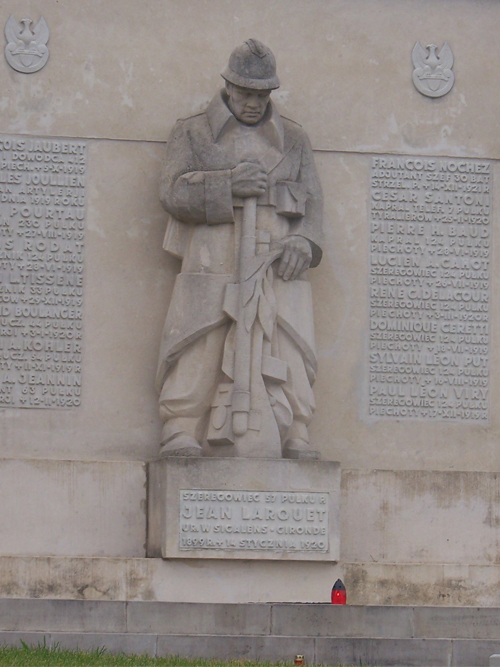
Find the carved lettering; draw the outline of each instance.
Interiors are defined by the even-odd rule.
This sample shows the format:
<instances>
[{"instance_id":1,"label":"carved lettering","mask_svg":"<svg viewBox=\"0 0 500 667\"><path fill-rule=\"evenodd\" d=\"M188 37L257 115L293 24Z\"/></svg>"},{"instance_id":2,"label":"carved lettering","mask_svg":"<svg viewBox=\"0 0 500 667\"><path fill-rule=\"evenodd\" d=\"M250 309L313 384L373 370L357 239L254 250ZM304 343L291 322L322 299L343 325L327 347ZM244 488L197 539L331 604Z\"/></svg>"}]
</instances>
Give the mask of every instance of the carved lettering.
<instances>
[{"instance_id":1,"label":"carved lettering","mask_svg":"<svg viewBox=\"0 0 500 667\"><path fill-rule=\"evenodd\" d=\"M179 548L183 550L206 549L237 550L268 550L286 552L314 551L325 553L329 551L328 534L328 493L224 491L220 490L210 491L180 490Z\"/></svg>"},{"instance_id":2,"label":"carved lettering","mask_svg":"<svg viewBox=\"0 0 500 667\"><path fill-rule=\"evenodd\" d=\"M85 188L87 153L86 141L36 138L3 135L0 139L0 407L23 408L75 408L81 404L81 386Z\"/></svg>"},{"instance_id":3,"label":"carved lettering","mask_svg":"<svg viewBox=\"0 0 500 667\"><path fill-rule=\"evenodd\" d=\"M491 230L491 185L490 164L486 161L467 159L386 156L372 157L371 172L369 387L369 415L375 417L486 421L489 416L489 326Z\"/></svg>"}]
</instances>

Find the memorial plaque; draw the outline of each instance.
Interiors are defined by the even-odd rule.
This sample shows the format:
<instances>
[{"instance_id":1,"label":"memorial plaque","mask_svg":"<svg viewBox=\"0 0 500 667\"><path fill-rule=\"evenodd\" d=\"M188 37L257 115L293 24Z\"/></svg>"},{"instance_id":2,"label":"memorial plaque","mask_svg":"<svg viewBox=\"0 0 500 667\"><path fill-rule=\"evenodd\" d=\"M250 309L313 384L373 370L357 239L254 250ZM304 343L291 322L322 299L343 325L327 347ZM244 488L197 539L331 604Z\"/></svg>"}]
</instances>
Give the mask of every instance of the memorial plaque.
<instances>
[{"instance_id":1,"label":"memorial plaque","mask_svg":"<svg viewBox=\"0 0 500 667\"><path fill-rule=\"evenodd\" d=\"M340 558L340 464L330 461L203 457L165 457L150 463L148 467L148 555L152 557L191 559L267 560L335 562Z\"/></svg>"},{"instance_id":2,"label":"memorial plaque","mask_svg":"<svg viewBox=\"0 0 500 667\"><path fill-rule=\"evenodd\" d=\"M202 549L218 549L248 551L262 551L301 552L313 551L326 553L329 547L328 530L328 493L305 492L202 490L180 490L179 548L183 550Z\"/></svg>"},{"instance_id":3,"label":"memorial plaque","mask_svg":"<svg viewBox=\"0 0 500 667\"><path fill-rule=\"evenodd\" d=\"M24 137L1 135L0 143L0 407L27 408L73 408L80 405L81 391L84 221L85 205L85 175L87 159L86 142L74 139Z\"/></svg>"},{"instance_id":4,"label":"memorial plaque","mask_svg":"<svg viewBox=\"0 0 500 667\"><path fill-rule=\"evenodd\" d=\"M374 417L415 418L485 422L489 414L489 316L491 228L491 171L489 162L475 159L385 156L372 158L371 169L369 390L369 414Z\"/></svg>"}]
</instances>

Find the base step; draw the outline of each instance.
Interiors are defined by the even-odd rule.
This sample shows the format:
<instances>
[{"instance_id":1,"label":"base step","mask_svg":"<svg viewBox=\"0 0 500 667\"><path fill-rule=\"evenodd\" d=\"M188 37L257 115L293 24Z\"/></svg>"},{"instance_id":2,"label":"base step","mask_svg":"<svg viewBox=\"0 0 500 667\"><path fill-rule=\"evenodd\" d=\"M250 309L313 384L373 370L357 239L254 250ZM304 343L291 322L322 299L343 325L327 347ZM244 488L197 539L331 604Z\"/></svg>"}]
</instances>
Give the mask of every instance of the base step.
<instances>
[{"instance_id":1,"label":"base step","mask_svg":"<svg viewBox=\"0 0 500 667\"><path fill-rule=\"evenodd\" d=\"M105 647L109 652L144 653L155 656L176 655L193 658L243 659L259 661L292 661L296 654L304 655L307 664L359 664L384 666L487 667L490 655L500 652L500 608L372 606L334 606L327 604L230 604L20 599L0 599L0 643L19 645L21 640L29 644L43 643L73 649Z\"/></svg>"},{"instance_id":2,"label":"base step","mask_svg":"<svg viewBox=\"0 0 500 667\"><path fill-rule=\"evenodd\" d=\"M306 664L351 665L372 665L382 667L488 667L490 656L500 649L500 640L411 639L349 638L322 638L274 636L265 637L253 635L239 636L217 635L165 635L130 633L74 633L0 632L0 643L20 647L20 640L28 644L54 646L66 649L90 650L105 647L108 653L144 654L160 657L175 655L187 658L217 659L221 660L282 661L292 662L296 654L304 655Z\"/></svg>"}]
</instances>

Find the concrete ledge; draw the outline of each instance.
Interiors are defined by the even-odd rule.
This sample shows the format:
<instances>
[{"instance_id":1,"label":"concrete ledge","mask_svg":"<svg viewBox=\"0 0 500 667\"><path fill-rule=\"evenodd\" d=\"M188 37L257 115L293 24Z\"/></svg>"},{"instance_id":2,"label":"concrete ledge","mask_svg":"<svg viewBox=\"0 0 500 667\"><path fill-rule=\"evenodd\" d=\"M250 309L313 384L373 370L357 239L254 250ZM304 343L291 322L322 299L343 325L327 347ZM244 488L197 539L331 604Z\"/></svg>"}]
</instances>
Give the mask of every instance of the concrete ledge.
<instances>
[{"instance_id":1,"label":"concrete ledge","mask_svg":"<svg viewBox=\"0 0 500 667\"><path fill-rule=\"evenodd\" d=\"M52 632L57 631L94 632L126 632L126 603L122 602L81 601L73 600L30 600L2 599L0 603L0 630L5 631L43 631Z\"/></svg>"},{"instance_id":2,"label":"concrete ledge","mask_svg":"<svg viewBox=\"0 0 500 667\"><path fill-rule=\"evenodd\" d=\"M317 638L316 643L315 662L320 664L371 665L384 665L384 667L421 667L425 666L440 667L449 667L454 664L452 660L452 641L448 639L390 639L368 638ZM475 667L475 663L470 663L469 667Z\"/></svg>"},{"instance_id":3,"label":"concrete ledge","mask_svg":"<svg viewBox=\"0 0 500 667\"><path fill-rule=\"evenodd\" d=\"M431 638L446 637L469 639L492 640L498 640L497 648L500 648L500 610L488 608L437 608L415 607L412 611L412 623L414 631L414 636Z\"/></svg>"},{"instance_id":4,"label":"concrete ledge","mask_svg":"<svg viewBox=\"0 0 500 667\"><path fill-rule=\"evenodd\" d=\"M310 602L328 602L332 583L339 577L346 583L349 605L392 605L447 607L495 607L500 599L500 565L478 566L452 564L310 563L237 562L215 561L196 562L196 566L177 560L164 560L157 558L126 558L4 556L0 560L0 598L41 598L52 599L157 601L209 603L214 600L223 603ZM284 588L282 581L294 583Z\"/></svg>"},{"instance_id":5,"label":"concrete ledge","mask_svg":"<svg viewBox=\"0 0 500 667\"><path fill-rule=\"evenodd\" d=\"M488 607L497 605L500 598L500 567L495 564L474 565L459 563L412 563L344 562L340 566L342 573L341 577L347 588L349 602L353 604L394 605L418 605L454 607L469 606Z\"/></svg>"},{"instance_id":6,"label":"concrete ledge","mask_svg":"<svg viewBox=\"0 0 500 667\"><path fill-rule=\"evenodd\" d=\"M257 661L286 661L291 662L298 653L304 655L306 664L312 664L316 662L315 655L315 640L309 637L241 636L227 636L219 635L190 637L178 635L174 636L158 636L158 656L177 655L190 658L225 659L239 659Z\"/></svg>"},{"instance_id":7,"label":"concrete ledge","mask_svg":"<svg viewBox=\"0 0 500 667\"><path fill-rule=\"evenodd\" d=\"M0 632L12 632L83 633L144 635L151 634L166 636L283 637L339 639L359 638L374 639L442 639L488 641L500 641L500 608L461 608L374 606L339 606L328 604L217 604L175 603L144 601L124 602L101 601L0 599Z\"/></svg>"},{"instance_id":8,"label":"concrete ledge","mask_svg":"<svg viewBox=\"0 0 500 667\"><path fill-rule=\"evenodd\" d=\"M274 635L291 635L300 634L318 637L381 637L400 638L413 636L413 617L414 609L410 607L349 606L339 606L328 604L298 605L287 604L271 605L272 611L272 627Z\"/></svg>"},{"instance_id":9,"label":"concrete ledge","mask_svg":"<svg viewBox=\"0 0 500 667\"><path fill-rule=\"evenodd\" d=\"M167 634L182 634L187 631L194 634L205 635L267 635L271 633L271 605L249 604L245 605L229 604L203 604L152 602L128 602L127 607L127 630L131 632Z\"/></svg>"}]
</instances>

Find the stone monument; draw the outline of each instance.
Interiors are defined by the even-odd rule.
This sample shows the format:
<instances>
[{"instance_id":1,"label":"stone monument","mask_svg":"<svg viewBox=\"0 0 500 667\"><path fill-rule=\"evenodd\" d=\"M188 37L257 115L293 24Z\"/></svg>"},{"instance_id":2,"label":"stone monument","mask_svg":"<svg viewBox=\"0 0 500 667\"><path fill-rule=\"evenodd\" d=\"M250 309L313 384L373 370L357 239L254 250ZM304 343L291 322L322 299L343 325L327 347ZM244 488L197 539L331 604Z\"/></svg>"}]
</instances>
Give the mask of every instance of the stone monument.
<instances>
[{"instance_id":1,"label":"stone monument","mask_svg":"<svg viewBox=\"0 0 500 667\"><path fill-rule=\"evenodd\" d=\"M249 39L233 50L223 76L226 88L217 93L203 113L177 122L169 138L160 189L162 202L170 215L163 248L182 260L163 331L157 379L163 428L159 461L150 464L150 553L167 557L329 560L338 559L338 518L339 468L337 463L318 464L319 454L310 447L307 428L314 411L313 385L317 371L310 285L305 278L306 269L319 265L321 257L323 197L310 143L300 125L281 117L269 96L280 84L272 51L258 40ZM184 462L177 457L199 457L204 453L218 460Z\"/></svg>"},{"instance_id":2,"label":"stone monument","mask_svg":"<svg viewBox=\"0 0 500 667\"><path fill-rule=\"evenodd\" d=\"M0 64L0 586L1 597L202 602L328 601L333 581L342 578L351 604L496 606L500 596L500 433L499 254L500 148L497 50L500 4L489 1L288 0L229 2L225 0L164 0L159 3L40 0L29 6L6 0L0 13L3 43ZM201 132L231 52L252 35L273 49L280 81L262 120L247 115L241 122L223 99L215 97L225 111L217 141L208 125L205 156L220 147L220 163L198 159ZM323 240L299 230L312 252L311 268L299 277L279 275L281 244L308 218L320 192L307 193L304 218L290 216L290 201L300 214L302 176L293 171L310 153L286 152L287 137L305 135L288 117L302 124L310 139L323 191ZM243 212L254 198L233 194L230 172L237 168L235 133L240 154L254 166L249 178L267 188L255 201L257 235L248 257L259 266L255 275L237 273ZM190 378L208 386L198 415L179 414L175 396ZM178 155L163 172L165 210L158 193L167 140L180 116L169 150L182 146L182 131L193 138L192 166ZM333 460L342 466L341 553L335 553L338 527L329 528L337 473ZM245 380L234 395L236 330L243 336ZM162 331L167 318L158 389L168 396L160 420L155 382ZM188 361L206 347L212 370ZM186 442L194 456L159 456ZM187 202L169 190L175 167ZM263 67L271 57L243 51ZM234 431L233 418L249 427L244 435ZM311 386L317 359L313 421ZM314 306L314 353L309 284ZM266 160L255 153L268 141ZM249 314L243 329L239 306ZM298 368L306 380L295 386ZM305 458L321 452L322 462ZM211 205L197 208L202 196Z\"/></svg>"},{"instance_id":3,"label":"stone monument","mask_svg":"<svg viewBox=\"0 0 500 667\"><path fill-rule=\"evenodd\" d=\"M203 444L228 456L318 459L319 455L310 448L307 428L314 411L313 383L317 372L310 287L304 271L319 264L321 258L323 198L310 143L304 131L294 122L281 117L269 96L280 85L273 53L259 41L251 38L234 50L224 71L225 89L217 93L204 113L177 122L169 139L161 185L161 200L170 215L164 249L183 260L181 272L177 278L163 334L157 379L160 396L160 414L164 423L160 456L200 456Z\"/></svg>"}]
</instances>

